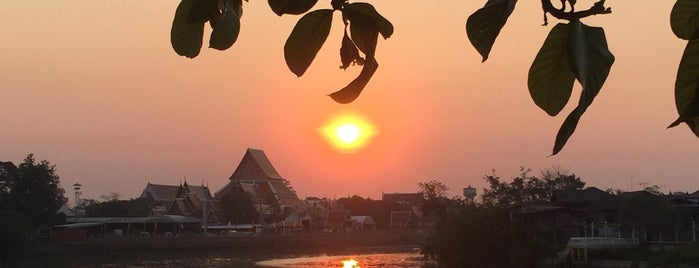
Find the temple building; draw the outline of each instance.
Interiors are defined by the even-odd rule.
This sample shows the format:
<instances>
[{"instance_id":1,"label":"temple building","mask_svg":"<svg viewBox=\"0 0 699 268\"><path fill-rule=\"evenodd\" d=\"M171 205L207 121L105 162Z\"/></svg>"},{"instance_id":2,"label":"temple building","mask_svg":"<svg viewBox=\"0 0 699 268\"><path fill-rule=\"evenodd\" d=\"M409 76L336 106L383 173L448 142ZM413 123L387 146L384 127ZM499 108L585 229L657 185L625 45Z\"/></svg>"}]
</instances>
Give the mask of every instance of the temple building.
<instances>
[{"instance_id":1,"label":"temple building","mask_svg":"<svg viewBox=\"0 0 699 268\"><path fill-rule=\"evenodd\" d=\"M204 206L206 202L209 206L209 211L214 211L213 204L208 204L212 202L213 198L207 186L188 185L185 179L184 184L176 185L165 185L148 183L144 189L140 197L151 200L155 203L155 207L151 210L151 216L174 215L180 215L188 217L194 217L201 218L204 212Z\"/></svg>"},{"instance_id":2,"label":"temple building","mask_svg":"<svg viewBox=\"0 0 699 268\"><path fill-rule=\"evenodd\" d=\"M229 179L230 181L222 188L215 193L214 198L220 201L225 196L240 188L248 194L254 206L260 215L265 216L276 214L282 217L287 217L293 214L303 213L307 211L309 207L304 201L300 200L296 194L291 188L289 182L280 175L262 150L254 149L249 148L246 152L239 164Z\"/></svg>"}]
</instances>

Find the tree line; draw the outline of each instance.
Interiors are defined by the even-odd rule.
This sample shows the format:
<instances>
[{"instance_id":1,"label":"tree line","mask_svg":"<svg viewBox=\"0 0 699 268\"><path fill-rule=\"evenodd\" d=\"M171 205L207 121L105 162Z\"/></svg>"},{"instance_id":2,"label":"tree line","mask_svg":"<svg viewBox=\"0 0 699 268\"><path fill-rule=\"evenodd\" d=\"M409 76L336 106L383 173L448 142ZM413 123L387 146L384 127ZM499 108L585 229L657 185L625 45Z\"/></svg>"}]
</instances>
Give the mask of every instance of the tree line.
<instances>
[{"instance_id":1,"label":"tree line","mask_svg":"<svg viewBox=\"0 0 699 268\"><path fill-rule=\"evenodd\" d=\"M460 197L448 198L444 195L433 195L427 198L424 210L431 210L438 220L434 229L427 239L422 249L423 253L450 267L536 267L544 257L553 257L566 246L567 238L558 239L530 229L515 218L516 209L528 204L551 203L554 192L558 190L583 190L586 184L580 177L557 169L544 170L538 175L533 175L529 169L521 168L519 175L509 180L504 180L494 173L483 177L487 184L481 196L481 202L471 202ZM603 190L619 203L619 210L614 212L601 209L596 215L578 214L581 228L588 224L601 220L605 223L626 231L635 230L637 237L641 236L642 231L666 233L668 237L679 229L686 230L687 224L697 220L699 211L675 207L658 191L658 187L649 187L642 191L628 192L612 189ZM446 186L436 181L421 183L420 187L428 193L430 188ZM648 244L646 239L642 245L647 249Z\"/></svg>"},{"instance_id":2,"label":"tree line","mask_svg":"<svg viewBox=\"0 0 699 268\"><path fill-rule=\"evenodd\" d=\"M64 222L66 216L55 213L67 200L64 196L65 191L60 185L60 180L55 167L46 160L38 161L34 158L33 154L29 154L19 165L9 162L0 162L0 257L9 259L23 256L29 249L30 244L40 238L37 231L41 228Z\"/></svg>"}]
</instances>

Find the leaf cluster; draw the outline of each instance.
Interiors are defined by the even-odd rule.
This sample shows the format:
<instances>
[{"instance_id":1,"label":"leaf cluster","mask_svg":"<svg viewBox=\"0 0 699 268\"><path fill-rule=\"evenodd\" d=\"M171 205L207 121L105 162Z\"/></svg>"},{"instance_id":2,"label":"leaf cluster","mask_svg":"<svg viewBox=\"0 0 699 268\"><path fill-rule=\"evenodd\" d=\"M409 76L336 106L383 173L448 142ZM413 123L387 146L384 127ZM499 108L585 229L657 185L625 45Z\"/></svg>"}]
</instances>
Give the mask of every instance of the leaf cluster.
<instances>
[{"instance_id":1,"label":"leaf cluster","mask_svg":"<svg viewBox=\"0 0 699 268\"><path fill-rule=\"evenodd\" d=\"M696 124L699 123L699 48L699 1L691 0L677 0L671 12L670 22L673 33L679 38L688 41L680 62L675 83L675 102L679 117L667 127L669 128L685 123L696 136L699 137L699 129Z\"/></svg>"},{"instance_id":2,"label":"leaf cluster","mask_svg":"<svg viewBox=\"0 0 699 268\"><path fill-rule=\"evenodd\" d=\"M201 49L204 29L206 22L210 24L212 31L209 42L209 47L219 50L223 50L227 49L233 45L237 39L240 29L240 18L242 15L242 0L182 0L177 7L171 30L171 43L173 48L178 55L193 58L199 55Z\"/></svg>"},{"instance_id":3,"label":"leaf cluster","mask_svg":"<svg viewBox=\"0 0 699 268\"><path fill-rule=\"evenodd\" d=\"M529 69L527 83L530 95L535 104L550 116L557 116L569 102L575 82L579 83L582 89L578 103L564 120L555 138L551 155L558 155L575 131L583 115L591 105L608 77L615 59L608 47L604 29L586 25L580 20L589 16L611 13L611 8L605 6L605 0L599 0L586 10L576 10L577 0L561 0L557 7L551 0L541 0L544 17L544 25L548 25L548 14L563 22L557 23L550 31ZM350 3L346 0L330 0L331 9L310 10L317 4L317 0L267 0L271 9L277 15L303 15L295 25L284 46L284 55L287 66L296 76L302 76L307 70L329 35L334 12L340 11L345 26L340 47L341 70L355 65L363 67L360 74L346 86L329 96L338 103L350 103L358 97L378 68L376 49L379 34L386 40L393 34L393 25L368 3ZM236 41L240 28L240 18L242 14L242 0L182 0L177 9L171 31L171 43L176 53L191 58L196 57L201 50L204 24L208 21L213 29L210 39L210 47L221 50L227 49ZM680 63L675 84L675 102L679 117L668 128L684 123L699 137L699 82L699 3L695 0L676 0L670 19L672 31L680 38L688 41ZM466 31L469 40L485 62L489 57L495 41L515 8L517 0L487 0L484 6L473 13L466 22Z\"/></svg>"},{"instance_id":4,"label":"leaf cluster","mask_svg":"<svg viewBox=\"0 0 699 268\"><path fill-rule=\"evenodd\" d=\"M611 13L610 9L603 6L604 1L600 1L587 11L574 12L575 1L566 0L562 1L563 6L559 9L554 8L549 0L542 0L545 14L550 13L560 19L568 20L568 23L558 23L550 32L530 68L528 78L528 86L530 94L535 104L551 116L555 116L565 107L569 100L576 80L582 85L582 93L577 105L565 119L556 137L552 152L553 156L560 151L574 132L582 116L598 94L608 75L615 58L607 47L606 38L602 28L586 26L579 19L590 15ZM516 0L489 0L484 7L478 10L468 18L466 28L469 39L478 52L483 56L483 61L486 61L496 38L515 8ZM566 11L566 1L570 3L571 11ZM549 23L545 17L545 24Z\"/></svg>"},{"instance_id":5,"label":"leaf cluster","mask_svg":"<svg viewBox=\"0 0 699 268\"><path fill-rule=\"evenodd\" d=\"M304 74L325 42L330 32L334 11L341 11L345 28L340 50L341 70L353 65L363 66L360 75L343 88L331 94L330 97L338 103L350 103L358 97L378 68L378 63L375 56L378 34L387 39L393 34L393 25L376 11L372 5L367 3L349 3L345 0L331 0L332 9L319 9L307 12L316 5L317 0L267 0L272 12L280 16L287 14L292 15L306 14L301 17L293 29L284 46L284 55L288 68L299 77ZM220 50L229 49L237 39L240 29L240 18L242 14L242 0L182 0L177 8L171 31L171 43L174 49L179 55L194 58L199 54L202 44L204 24L208 21L213 29L210 39L210 47Z\"/></svg>"},{"instance_id":6,"label":"leaf cluster","mask_svg":"<svg viewBox=\"0 0 699 268\"><path fill-rule=\"evenodd\" d=\"M351 3L336 0L332 2L333 9L320 9L309 12L298 21L287 40L284 47L284 54L287 65L294 74L301 76L305 73L329 35L334 11L340 11L342 15L342 20L345 26L340 51L341 69L346 69L352 65L364 66L359 75L345 87L331 94L330 97L338 103L349 103L355 100L360 94L378 68L378 63L375 57L377 42L379 34L385 39L389 38L393 32L393 27L391 23L376 11L372 5L367 3Z\"/></svg>"}]
</instances>

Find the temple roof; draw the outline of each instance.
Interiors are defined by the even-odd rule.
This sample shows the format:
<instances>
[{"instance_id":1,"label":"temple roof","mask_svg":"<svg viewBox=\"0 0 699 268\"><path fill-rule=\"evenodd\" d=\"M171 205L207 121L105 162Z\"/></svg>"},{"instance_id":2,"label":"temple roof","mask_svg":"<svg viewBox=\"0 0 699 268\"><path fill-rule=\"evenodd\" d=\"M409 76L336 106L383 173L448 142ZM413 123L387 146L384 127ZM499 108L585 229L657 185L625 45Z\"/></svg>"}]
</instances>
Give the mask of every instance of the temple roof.
<instances>
[{"instance_id":1,"label":"temple roof","mask_svg":"<svg viewBox=\"0 0 699 268\"><path fill-rule=\"evenodd\" d=\"M256 149L248 148L238 166L229 179L232 180L282 180L282 178L273 166L265 154L264 151Z\"/></svg>"},{"instance_id":2,"label":"temple roof","mask_svg":"<svg viewBox=\"0 0 699 268\"><path fill-rule=\"evenodd\" d=\"M201 186L187 185L185 181L185 185L181 186L173 185L164 185L148 183L143 191L141 197L146 197L149 195L157 202L169 202L173 200L177 197L178 191L181 187L185 186L189 188L189 193L195 194L198 198L203 200L207 200L212 198L211 194L207 186Z\"/></svg>"}]
</instances>

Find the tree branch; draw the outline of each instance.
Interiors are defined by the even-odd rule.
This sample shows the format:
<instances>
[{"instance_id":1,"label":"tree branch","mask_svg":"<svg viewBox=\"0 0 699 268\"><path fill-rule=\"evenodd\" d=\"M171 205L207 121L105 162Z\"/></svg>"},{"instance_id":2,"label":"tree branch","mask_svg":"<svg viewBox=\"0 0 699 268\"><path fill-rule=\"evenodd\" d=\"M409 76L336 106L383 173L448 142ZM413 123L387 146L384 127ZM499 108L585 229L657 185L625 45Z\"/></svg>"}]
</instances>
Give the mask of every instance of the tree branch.
<instances>
[{"instance_id":1,"label":"tree branch","mask_svg":"<svg viewBox=\"0 0 699 268\"><path fill-rule=\"evenodd\" d=\"M572 11L568 12L565 11L565 1L564 3L564 7L560 9L555 8L551 2L551 0L542 0L542 7L545 13L550 14L556 18L570 21L594 15L603 14L608 14L612 12L610 7L604 7L605 0L601 0L595 3L590 9L576 12ZM545 21L544 25L547 25L547 22ZM571 9L573 8L571 4Z\"/></svg>"}]
</instances>

